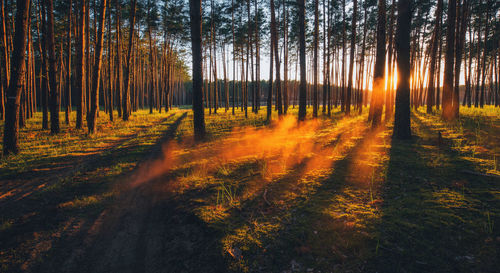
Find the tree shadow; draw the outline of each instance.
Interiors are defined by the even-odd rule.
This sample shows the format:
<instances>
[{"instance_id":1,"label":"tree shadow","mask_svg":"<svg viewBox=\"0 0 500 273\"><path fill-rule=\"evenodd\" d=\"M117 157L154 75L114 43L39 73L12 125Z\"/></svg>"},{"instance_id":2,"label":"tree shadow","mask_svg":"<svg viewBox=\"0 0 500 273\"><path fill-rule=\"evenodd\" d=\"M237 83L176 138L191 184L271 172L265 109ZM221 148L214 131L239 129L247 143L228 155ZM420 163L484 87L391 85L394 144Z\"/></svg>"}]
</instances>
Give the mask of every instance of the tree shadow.
<instances>
[{"instance_id":1,"label":"tree shadow","mask_svg":"<svg viewBox=\"0 0 500 273\"><path fill-rule=\"evenodd\" d=\"M464 175L461 171L465 169L474 169L474 165L468 161L461 159L459 154L446 145L439 145L435 128L428 126L413 114L412 119L416 133L411 141L392 140L385 184L383 191L382 217L375 225L376 235L376 246L373 257L368 261L367 271L372 272L494 272L498 267L498 246L492 238L498 237L498 231L492 230L488 231L483 227L489 223L484 212L496 211L492 221L498 222L499 202L490 192L499 186L493 178Z\"/></svg>"},{"instance_id":2,"label":"tree shadow","mask_svg":"<svg viewBox=\"0 0 500 273\"><path fill-rule=\"evenodd\" d=\"M39 272L62 272L62 264L73 255L70 249L80 249L86 239L98 225L102 225L107 209L114 200L117 190L112 187L113 182L123 180L131 173L128 169L119 166L129 166L137 164L138 160L157 154L157 150L161 150L161 145L167 138L173 138L177 129L187 114L183 114L179 117L162 132L163 136L152 145L143 141L133 147L126 145L119 145L111 151L99 154L93 158L93 162L71 176L64 179L60 178L51 185L36 192L22 199L2 203L2 211L0 218L9 220L9 226L0 230L1 250L5 251L1 257L11 257L9 262L5 264L6 272L28 271Z\"/></svg>"}]
</instances>

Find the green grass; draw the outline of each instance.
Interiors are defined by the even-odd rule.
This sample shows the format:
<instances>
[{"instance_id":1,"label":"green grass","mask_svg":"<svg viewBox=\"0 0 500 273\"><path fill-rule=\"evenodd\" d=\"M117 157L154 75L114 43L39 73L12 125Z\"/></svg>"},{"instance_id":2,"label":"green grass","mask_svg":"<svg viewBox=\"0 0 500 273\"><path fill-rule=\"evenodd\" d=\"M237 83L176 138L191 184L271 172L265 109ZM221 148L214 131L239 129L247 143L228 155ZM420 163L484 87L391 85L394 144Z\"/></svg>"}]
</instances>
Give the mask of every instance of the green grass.
<instances>
[{"instance_id":1,"label":"green grass","mask_svg":"<svg viewBox=\"0 0 500 273\"><path fill-rule=\"evenodd\" d=\"M25 183L32 193L18 200L9 195L3 203L9 207L0 214L0 257L3 271L13 272L20 268L31 269L54 268L67 257L65 252L80 240L108 207L115 203L126 177L134 173L143 174L140 189L149 188L153 191L145 199L155 199L152 210L159 206L163 221L175 223L169 236L163 237L166 268L185 272L187 263L201 272L223 271L240 272L495 272L499 265L500 181L498 163L500 136L500 113L498 108L486 107L482 109L461 109L460 119L452 123L441 122L439 113L428 115L423 108L412 112L413 139L409 141L392 140L391 124L372 130L366 122L367 115L345 117L336 109L329 118L324 116L296 127L296 108L290 111L291 118L279 119L274 113L271 125L266 121L264 108L258 115L249 112L248 120L238 108L234 117L223 109L216 115L206 115L207 140L196 143L192 141L192 113L182 116L183 110L174 110L174 114L150 115L144 111L134 114L130 123L116 122L100 129L102 133L91 137L64 127L60 137L37 131L37 116L22 133L22 154L1 160L1 165L7 169L0 176L0 180L12 180L13 174L26 173L27 177L13 182ZM57 158L74 155L74 162L88 156L92 162L72 173L48 182L36 178L32 170L57 165ZM194 235L203 242L203 247L189 252L171 246L167 242L187 240ZM151 152L161 151L155 144L168 140L163 155L152 157ZM148 158L152 165L136 166ZM38 134L31 143L26 138L31 134ZM196 220L181 220L191 214ZM443 139L441 144L437 138L440 131ZM62 172L43 170L52 175ZM154 167L158 173L148 174Z\"/></svg>"}]
</instances>

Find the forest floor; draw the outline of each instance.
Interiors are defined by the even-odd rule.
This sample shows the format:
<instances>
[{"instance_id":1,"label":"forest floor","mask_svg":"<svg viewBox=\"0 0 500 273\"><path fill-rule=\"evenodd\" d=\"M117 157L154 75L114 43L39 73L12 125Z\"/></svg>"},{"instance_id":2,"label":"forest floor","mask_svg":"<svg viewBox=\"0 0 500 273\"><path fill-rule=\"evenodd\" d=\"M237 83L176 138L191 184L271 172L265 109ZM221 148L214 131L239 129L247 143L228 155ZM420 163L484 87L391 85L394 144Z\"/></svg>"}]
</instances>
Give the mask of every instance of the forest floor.
<instances>
[{"instance_id":1,"label":"forest floor","mask_svg":"<svg viewBox=\"0 0 500 273\"><path fill-rule=\"evenodd\" d=\"M336 110L330 116L307 121L297 127L295 109L280 121L276 116L270 125L265 120L265 109L258 115L249 112L247 120L239 109L234 116L220 108L218 115L206 115L208 138L203 142L192 142L192 111L178 109L162 114L139 111L126 123L118 119L112 124L103 112L99 118L98 134L91 136L63 124L61 134L55 137L41 130L41 118L38 113L21 132L21 154L0 159L0 272L496 272L500 265L500 108L486 107L482 109L461 109L461 118L453 123L442 123L438 114L428 115L423 108L412 112L413 139L406 141L393 140L391 123L372 130L366 122L366 115L346 117Z\"/></svg>"}]
</instances>

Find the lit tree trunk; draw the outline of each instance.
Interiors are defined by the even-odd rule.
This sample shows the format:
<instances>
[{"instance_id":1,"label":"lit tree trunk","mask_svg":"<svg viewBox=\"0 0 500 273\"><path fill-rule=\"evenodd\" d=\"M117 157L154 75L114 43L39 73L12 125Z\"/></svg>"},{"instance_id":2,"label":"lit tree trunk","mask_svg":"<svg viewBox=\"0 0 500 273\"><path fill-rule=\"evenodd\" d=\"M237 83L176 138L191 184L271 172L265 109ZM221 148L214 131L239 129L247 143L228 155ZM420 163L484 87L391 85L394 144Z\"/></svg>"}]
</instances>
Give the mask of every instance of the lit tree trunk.
<instances>
[{"instance_id":1,"label":"lit tree trunk","mask_svg":"<svg viewBox=\"0 0 500 273\"><path fill-rule=\"evenodd\" d=\"M453 81L454 63L455 41L455 26L456 4L456 0L449 0L448 7L447 31L446 40L446 54L445 58L444 79L443 85L442 106L443 106L442 117L445 120L453 120L454 118L452 106Z\"/></svg>"},{"instance_id":2,"label":"lit tree trunk","mask_svg":"<svg viewBox=\"0 0 500 273\"><path fill-rule=\"evenodd\" d=\"M99 21L99 29L97 33L97 38L94 58L94 66L93 71L91 96L90 98L91 108L90 113L87 118L88 128L89 135L95 133L97 111L98 107L98 101L100 82L100 76L102 60L103 36L105 20L106 8L107 0L102 0L101 5L101 11Z\"/></svg>"},{"instance_id":3,"label":"lit tree trunk","mask_svg":"<svg viewBox=\"0 0 500 273\"><path fill-rule=\"evenodd\" d=\"M133 44L134 30L135 21L136 5L136 0L131 0L131 7L129 25L130 23L129 36L129 42L128 47L126 64L125 73L125 78L124 82L125 84L123 97L122 104L122 117L124 121L128 121L130 114L130 97L131 81L130 77L131 71L131 65L132 67L131 61Z\"/></svg>"},{"instance_id":4,"label":"lit tree trunk","mask_svg":"<svg viewBox=\"0 0 500 273\"><path fill-rule=\"evenodd\" d=\"M354 0L353 9L352 29L351 32L351 46L349 70L348 79L348 85L346 93L346 101L345 112L348 116L350 113L351 96L353 83L353 74L354 58L355 52L356 34L356 30L357 8L357 0ZM383 34L382 34L384 38L383 43L384 51L383 59L384 57L384 65L385 63L385 0L382 0L384 4L383 14L384 18L384 30ZM378 41L377 44L378 47ZM380 11L379 14L380 16Z\"/></svg>"},{"instance_id":5,"label":"lit tree trunk","mask_svg":"<svg viewBox=\"0 0 500 273\"><path fill-rule=\"evenodd\" d=\"M109 115L110 121L113 121L114 117L113 116L113 79L112 64L113 60L112 51L111 40L111 13L108 17L108 69L108 101Z\"/></svg>"},{"instance_id":6,"label":"lit tree trunk","mask_svg":"<svg viewBox=\"0 0 500 273\"><path fill-rule=\"evenodd\" d=\"M153 66L153 48L152 44L151 21L149 17L150 15L150 0L148 0L147 7L148 5L148 12L147 17L148 15L147 24L147 29L149 44L149 55L150 73L146 74L148 75L148 79L146 80L147 84L149 101L149 111L151 115L153 112L153 77L154 73L152 73L154 69Z\"/></svg>"},{"instance_id":7,"label":"lit tree trunk","mask_svg":"<svg viewBox=\"0 0 500 273\"><path fill-rule=\"evenodd\" d=\"M42 69L42 83L41 94L42 116L42 129L49 129L48 114L48 94L49 90L47 60L47 53L46 20L46 9L44 4L39 2L39 11L40 23L39 36L42 35L39 42L40 48L39 46L40 52Z\"/></svg>"},{"instance_id":8,"label":"lit tree trunk","mask_svg":"<svg viewBox=\"0 0 500 273\"><path fill-rule=\"evenodd\" d=\"M8 88L9 78L9 58L7 41L6 36L6 28L5 30L6 22L6 17L4 7L4 1L0 0L0 49L1 50L0 54L0 62L3 64L0 68L0 76L1 80L0 85L1 83L0 90L0 120L3 120L5 117L5 106L4 102L5 100L4 93L6 93Z\"/></svg>"},{"instance_id":9,"label":"lit tree trunk","mask_svg":"<svg viewBox=\"0 0 500 273\"><path fill-rule=\"evenodd\" d=\"M398 80L396 93L394 126L393 137L400 139L406 139L411 138L410 113L410 37L411 15L411 0L398 0L398 11L396 37L396 53L398 73Z\"/></svg>"},{"instance_id":10,"label":"lit tree trunk","mask_svg":"<svg viewBox=\"0 0 500 273\"><path fill-rule=\"evenodd\" d=\"M298 120L301 121L305 120L306 116L306 102L307 96L306 91L306 54L305 49L306 51L305 36L305 0L297 0L297 5L299 6L298 10L299 14L298 13L299 23L299 48L300 70L300 80L299 103L299 107Z\"/></svg>"},{"instance_id":11,"label":"lit tree trunk","mask_svg":"<svg viewBox=\"0 0 500 273\"><path fill-rule=\"evenodd\" d=\"M384 97L385 82L386 40L385 41L386 35L385 27L386 21L386 5L385 0L379 0L378 5L377 41L376 56L374 69L373 84L372 96L370 108L374 107L373 110L369 109L372 114L371 123L372 121L372 127L378 126L380 124L381 120ZM404 2L400 5L404 6ZM408 32L410 29L408 26Z\"/></svg>"},{"instance_id":12,"label":"lit tree trunk","mask_svg":"<svg viewBox=\"0 0 500 273\"><path fill-rule=\"evenodd\" d=\"M6 115L5 120L3 140L3 151L4 155L15 154L19 153L19 147L18 143L19 133L19 113L21 94L25 78L25 62L27 38L29 7L30 0L17 0L15 22L15 30L13 44L13 50L10 63L11 67L10 81L8 86L7 93Z\"/></svg>"},{"instance_id":13,"label":"lit tree trunk","mask_svg":"<svg viewBox=\"0 0 500 273\"><path fill-rule=\"evenodd\" d=\"M192 61L193 83L193 108L194 116L193 120L194 126L195 139L202 139L205 135L205 127L203 103L203 95L202 86L203 82L202 63L202 18L201 0L189 0L190 8L191 37L192 51Z\"/></svg>"}]
</instances>

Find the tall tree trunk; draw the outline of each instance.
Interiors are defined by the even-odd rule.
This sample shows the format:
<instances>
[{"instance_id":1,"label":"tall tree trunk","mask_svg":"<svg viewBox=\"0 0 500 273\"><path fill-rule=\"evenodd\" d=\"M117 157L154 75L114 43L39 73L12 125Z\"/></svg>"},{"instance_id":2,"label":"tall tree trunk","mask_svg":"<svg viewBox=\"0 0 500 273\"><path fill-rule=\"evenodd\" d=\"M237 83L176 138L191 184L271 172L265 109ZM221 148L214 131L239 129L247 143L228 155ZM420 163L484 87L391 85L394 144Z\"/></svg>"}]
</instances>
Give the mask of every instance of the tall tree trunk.
<instances>
[{"instance_id":1,"label":"tall tree trunk","mask_svg":"<svg viewBox=\"0 0 500 273\"><path fill-rule=\"evenodd\" d=\"M256 73L256 85L255 87L256 107L255 114L256 112L257 114L260 109L260 94L261 90L260 79L260 40L259 31L260 25L258 13L258 1L256 0L254 1L255 13L255 43L256 65L255 69Z\"/></svg>"},{"instance_id":2,"label":"tall tree trunk","mask_svg":"<svg viewBox=\"0 0 500 273\"><path fill-rule=\"evenodd\" d=\"M388 73L389 79L388 83L389 83L388 87L386 91L385 116L385 120L389 120L392 116L393 112L394 96L394 87L393 89L394 84L393 80L394 80L393 74L394 66L393 67L394 62L393 58L394 54L394 26L395 8L395 4L396 6L395 0L392 0L392 2L389 23L389 31L388 35L389 39L388 44Z\"/></svg>"},{"instance_id":3,"label":"tall tree trunk","mask_svg":"<svg viewBox=\"0 0 500 273\"><path fill-rule=\"evenodd\" d=\"M76 128L81 130L83 121L84 96L85 88L85 56L86 37L85 39L86 31L85 25L86 9L86 0L80 0L80 14L79 19L80 21L79 28L80 26L77 46L76 59L76 72L77 106L77 111Z\"/></svg>"},{"instance_id":4,"label":"tall tree trunk","mask_svg":"<svg viewBox=\"0 0 500 273\"><path fill-rule=\"evenodd\" d=\"M121 5L119 1L115 0L116 10L115 8L116 14L116 69L115 67L116 75L116 99L117 103L118 117L122 117L122 91L123 93L122 84L123 80L122 79L122 59L121 55L122 53L121 34L121 20L120 22L121 8L120 10Z\"/></svg>"},{"instance_id":5,"label":"tall tree trunk","mask_svg":"<svg viewBox=\"0 0 500 273\"><path fill-rule=\"evenodd\" d=\"M235 10L234 0L232 0L231 3L231 20L232 36L233 56L233 69L232 77L233 75L232 88L232 115L235 115L235 110L236 98L235 100L236 94L236 73L235 69L236 65L236 56L235 37L234 16L234 8Z\"/></svg>"},{"instance_id":6,"label":"tall tree trunk","mask_svg":"<svg viewBox=\"0 0 500 273\"><path fill-rule=\"evenodd\" d=\"M100 82L100 76L102 60L103 38L103 34L105 26L105 20L107 0L102 0L101 5L101 10L99 20L99 28L97 34L97 39L96 43L95 54L92 82L92 87L90 100L91 106L90 113L87 118L88 128L89 135L95 133L97 111L99 106L98 101Z\"/></svg>"},{"instance_id":7,"label":"tall tree trunk","mask_svg":"<svg viewBox=\"0 0 500 273\"><path fill-rule=\"evenodd\" d=\"M487 11L485 23L486 23L484 35L483 50L482 63L481 84L481 88L479 104L480 107L483 108L485 103L485 82L486 74L485 76L487 64L486 66L487 60L487 44L489 33L489 20L491 5L491 1L487 1Z\"/></svg>"},{"instance_id":8,"label":"tall tree trunk","mask_svg":"<svg viewBox=\"0 0 500 273\"><path fill-rule=\"evenodd\" d=\"M194 126L195 139L202 139L205 135L205 127L203 103L203 95L202 86L203 82L202 63L203 58L202 55L202 15L201 0L190 0L190 13L191 33L192 55L193 88L193 108L194 116L193 120Z\"/></svg>"},{"instance_id":9,"label":"tall tree trunk","mask_svg":"<svg viewBox=\"0 0 500 273\"><path fill-rule=\"evenodd\" d=\"M48 70L47 44L46 17L46 10L45 6L43 2L39 1L39 8L40 24L41 28L38 33L41 34L40 53L42 61L42 88L41 93L42 115L42 129L49 129L48 112L48 95L49 91Z\"/></svg>"},{"instance_id":10,"label":"tall tree trunk","mask_svg":"<svg viewBox=\"0 0 500 273\"><path fill-rule=\"evenodd\" d=\"M345 0L342 0L342 28L343 26L342 33L342 56L341 81L341 92L340 96L341 102L341 111L344 112L345 110L345 67L346 59L345 61L346 39L346 28L347 28L346 24L345 5Z\"/></svg>"},{"instance_id":11,"label":"tall tree trunk","mask_svg":"<svg viewBox=\"0 0 500 273\"><path fill-rule=\"evenodd\" d=\"M410 37L411 15L411 0L398 0L398 12L396 36L396 53L398 73L398 81L395 102L395 111L393 137L400 139L406 139L411 138L410 113Z\"/></svg>"},{"instance_id":12,"label":"tall tree trunk","mask_svg":"<svg viewBox=\"0 0 500 273\"><path fill-rule=\"evenodd\" d=\"M4 103L5 99L4 94L7 92L9 80L9 59L6 29L6 17L4 5L4 1L0 0L0 21L1 19L0 26L0 61L2 65L0 68L0 76L1 80L0 85L1 83L0 90L0 120L3 120L5 117L5 107Z\"/></svg>"},{"instance_id":13,"label":"tall tree trunk","mask_svg":"<svg viewBox=\"0 0 500 273\"><path fill-rule=\"evenodd\" d=\"M371 102L370 108L374 107L373 110L369 109L372 114L371 123L372 121L372 127L375 127L379 125L381 121L384 99L385 82L386 36L385 26L386 24L386 5L385 0L379 0L378 5L377 39L376 57L374 69L372 97ZM405 5L405 3L401 3L401 7ZM402 25L406 22L401 22ZM399 16L397 20L400 20ZM410 28L407 29L410 31ZM404 10L401 12L405 12Z\"/></svg>"},{"instance_id":14,"label":"tall tree trunk","mask_svg":"<svg viewBox=\"0 0 500 273\"><path fill-rule=\"evenodd\" d=\"M350 115L351 96L353 84L353 75L354 57L355 53L356 33L357 8L357 0L354 0L353 9L352 29L351 32L350 61L349 68L348 81L348 85L346 93L346 100L345 111L346 115ZM383 34L382 34L384 38L383 43L384 51L383 59L384 57L384 65L385 63L385 0L382 0L384 4L383 17L384 15L384 30ZM376 45L378 46L379 41ZM380 16L380 11L379 14Z\"/></svg>"},{"instance_id":15,"label":"tall tree trunk","mask_svg":"<svg viewBox=\"0 0 500 273\"><path fill-rule=\"evenodd\" d=\"M113 58L112 54L111 37L111 13L108 17L108 69L108 95L109 115L110 121L113 121L114 117L113 116L113 101L114 103L113 96L113 79L114 81L112 67Z\"/></svg>"},{"instance_id":16,"label":"tall tree trunk","mask_svg":"<svg viewBox=\"0 0 500 273\"><path fill-rule=\"evenodd\" d=\"M436 21L435 19L435 24L432 38L431 43L430 67L429 76L427 100L427 113L432 113L435 99L435 87L436 69L437 55L438 45L438 41L441 37L438 36L439 34L440 25L441 21L441 17L443 5L443 0L438 0L435 15Z\"/></svg>"},{"instance_id":17,"label":"tall tree trunk","mask_svg":"<svg viewBox=\"0 0 500 273\"><path fill-rule=\"evenodd\" d=\"M319 3L318 0L314 0L314 23L313 46L314 50L313 63L313 86L314 84L313 91L313 117L316 118L318 114L318 55L319 33L319 16L318 7Z\"/></svg>"},{"instance_id":18,"label":"tall tree trunk","mask_svg":"<svg viewBox=\"0 0 500 273\"><path fill-rule=\"evenodd\" d=\"M126 64L125 73L125 79L124 83L125 83L124 91L122 103L122 117L124 121L128 121L130 114L130 100L131 80L130 73L131 75L132 57L132 53L134 33L135 24L136 4L136 0L131 0L130 20L129 21L130 26L129 33L129 42L128 47Z\"/></svg>"},{"instance_id":19,"label":"tall tree trunk","mask_svg":"<svg viewBox=\"0 0 500 273\"><path fill-rule=\"evenodd\" d=\"M3 143L3 151L4 155L15 154L19 153L19 147L18 143L19 133L19 113L21 94L25 78L25 62L27 38L29 7L30 0L17 0L15 22L15 30L13 44L13 50L10 63L11 67L10 81L8 86L7 93L6 115L4 128Z\"/></svg>"},{"instance_id":20,"label":"tall tree trunk","mask_svg":"<svg viewBox=\"0 0 500 273\"><path fill-rule=\"evenodd\" d=\"M446 40L446 54L445 58L444 79L443 87L442 106L443 106L442 117L445 120L453 120L454 116L452 107L453 79L455 43L455 27L456 5L456 0L449 0L448 7L447 31Z\"/></svg>"},{"instance_id":21,"label":"tall tree trunk","mask_svg":"<svg viewBox=\"0 0 500 273\"><path fill-rule=\"evenodd\" d=\"M277 31L276 26L275 11L274 0L270 0L271 6L271 35L274 42L273 44L274 50L274 54L276 70L276 101L278 113L278 115L282 115L283 111L282 106L282 95L281 91L280 72L279 48L278 43L279 43Z\"/></svg>"},{"instance_id":22,"label":"tall tree trunk","mask_svg":"<svg viewBox=\"0 0 500 273\"><path fill-rule=\"evenodd\" d=\"M47 11L47 44L49 71L50 95L50 108L51 116L50 114L51 126L51 133L56 134L60 132L59 119L59 91L57 87L56 70L55 40L54 35L54 19L53 0L45 0Z\"/></svg>"},{"instance_id":23,"label":"tall tree trunk","mask_svg":"<svg viewBox=\"0 0 500 273\"><path fill-rule=\"evenodd\" d=\"M299 103L299 107L298 120L301 121L305 120L306 116L306 102L307 98L306 89L306 59L305 28L305 0L297 0L297 5L299 6L298 10L299 26L299 48L300 70L300 80Z\"/></svg>"},{"instance_id":24,"label":"tall tree trunk","mask_svg":"<svg viewBox=\"0 0 500 273\"><path fill-rule=\"evenodd\" d=\"M459 99L459 91L460 87L459 84L461 68L462 53L463 45L465 42L465 37L468 18L468 0L464 0L462 4L460 0L457 9L456 28L455 39L455 56L454 79L454 91L452 97L452 104L453 118L456 119L459 117L459 108L460 104Z\"/></svg>"},{"instance_id":25,"label":"tall tree trunk","mask_svg":"<svg viewBox=\"0 0 500 273\"><path fill-rule=\"evenodd\" d=\"M67 39L67 59L66 82L66 87L65 89L66 93L65 118L65 123L68 124L70 123L69 118L71 111L71 56L71 41L72 23L71 25L72 17L72 0L69 0L68 20Z\"/></svg>"},{"instance_id":26,"label":"tall tree trunk","mask_svg":"<svg viewBox=\"0 0 500 273\"><path fill-rule=\"evenodd\" d=\"M269 79L268 93L267 100L267 120L270 121L271 119L272 111L272 107L273 87L273 68L274 70L273 62L274 52L273 47L274 49L274 45L273 35L271 35L270 55L270 67L269 72L270 70Z\"/></svg>"}]
</instances>

